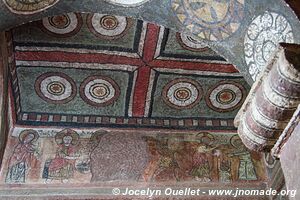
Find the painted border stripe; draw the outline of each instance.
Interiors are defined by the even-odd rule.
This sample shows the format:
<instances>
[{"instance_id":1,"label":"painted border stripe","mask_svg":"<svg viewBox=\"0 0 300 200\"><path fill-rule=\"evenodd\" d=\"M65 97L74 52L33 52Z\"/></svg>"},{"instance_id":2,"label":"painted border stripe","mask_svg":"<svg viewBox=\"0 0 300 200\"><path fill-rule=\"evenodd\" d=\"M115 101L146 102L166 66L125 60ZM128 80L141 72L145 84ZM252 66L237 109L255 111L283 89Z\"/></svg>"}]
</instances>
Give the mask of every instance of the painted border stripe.
<instances>
[{"instance_id":1,"label":"painted border stripe","mask_svg":"<svg viewBox=\"0 0 300 200\"><path fill-rule=\"evenodd\" d=\"M95 54L84 54L65 52L32 52L28 51L26 52L16 52L15 55L16 60L33 61L38 61L59 62L71 62L76 63L74 62L87 63L92 63L113 64L121 64L139 66L145 65L141 59L137 58L130 58L122 56L115 55Z\"/></svg>"}]
</instances>

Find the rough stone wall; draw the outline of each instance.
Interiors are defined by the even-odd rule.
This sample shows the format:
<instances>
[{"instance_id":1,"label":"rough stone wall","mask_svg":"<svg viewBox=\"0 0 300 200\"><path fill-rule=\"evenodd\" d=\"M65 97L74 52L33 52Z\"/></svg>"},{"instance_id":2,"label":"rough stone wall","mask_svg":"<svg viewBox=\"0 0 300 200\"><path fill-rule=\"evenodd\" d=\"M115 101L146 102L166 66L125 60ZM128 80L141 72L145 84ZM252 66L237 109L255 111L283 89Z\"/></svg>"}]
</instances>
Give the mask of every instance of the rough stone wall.
<instances>
[{"instance_id":1,"label":"rough stone wall","mask_svg":"<svg viewBox=\"0 0 300 200\"><path fill-rule=\"evenodd\" d=\"M5 32L0 32L0 161L1 159L0 164L1 165L3 155L7 136L8 126L7 112L8 108L8 101L7 97L8 91L7 93L8 81L8 75L7 77L8 72L7 67L8 69L8 59L7 44L9 41L6 36Z\"/></svg>"}]
</instances>

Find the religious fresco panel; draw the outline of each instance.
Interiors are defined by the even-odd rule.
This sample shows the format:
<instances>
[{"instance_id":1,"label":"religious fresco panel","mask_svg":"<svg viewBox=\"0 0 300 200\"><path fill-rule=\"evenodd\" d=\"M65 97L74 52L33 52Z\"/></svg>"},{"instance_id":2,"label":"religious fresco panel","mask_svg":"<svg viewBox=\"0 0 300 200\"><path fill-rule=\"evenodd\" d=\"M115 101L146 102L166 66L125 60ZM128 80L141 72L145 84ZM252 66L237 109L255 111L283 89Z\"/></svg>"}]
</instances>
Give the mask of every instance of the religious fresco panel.
<instances>
[{"instance_id":1,"label":"religious fresco panel","mask_svg":"<svg viewBox=\"0 0 300 200\"><path fill-rule=\"evenodd\" d=\"M155 183L168 182L174 183L179 182L193 181L201 183L239 183L264 181L265 177L263 160L261 154L250 152L246 149L237 135L228 133L199 132L189 133L151 133L135 131L131 132L109 132L104 130L94 131L87 134L70 129L55 131L47 137L33 129L23 129L19 134L9 137L8 147L6 150L1 172L1 184L45 184L49 185L75 183L96 183L110 181L129 181Z\"/></svg>"}]
</instances>

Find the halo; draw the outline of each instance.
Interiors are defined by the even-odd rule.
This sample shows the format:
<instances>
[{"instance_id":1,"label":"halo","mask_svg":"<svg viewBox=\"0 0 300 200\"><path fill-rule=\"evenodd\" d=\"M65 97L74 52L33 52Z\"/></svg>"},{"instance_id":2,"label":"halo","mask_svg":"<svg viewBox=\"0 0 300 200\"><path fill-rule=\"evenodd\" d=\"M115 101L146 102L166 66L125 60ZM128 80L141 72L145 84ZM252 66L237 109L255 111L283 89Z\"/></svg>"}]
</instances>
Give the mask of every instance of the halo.
<instances>
[{"instance_id":1,"label":"halo","mask_svg":"<svg viewBox=\"0 0 300 200\"><path fill-rule=\"evenodd\" d=\"M29 130L23 130L19 135L19 141L22 143L26 137L30 134L33 134L34 136L34 138L32 140L33 142L37 140L39 137L38 133L36 133L38 132L32 129L27 129Z\"/></svg>"},{"instance_id":2,"label":"halo","mask_svg":"<svg viewBox=\"0 0 300 200\"><path fill-rule=\"evenodd\" d=\"M201 132L196 135L196 139L200 141L202 143L208 145L210 145L215 139L213 135L207 132ZM210 141L205 141L208 139Z\"/></svg>"},{"instance_id":3,"label":"halo","mask_svg":"<svg viewBox=\"0 0 300 200\"><path fill-rule=\"evenodd\" d=\"M70 136L72 137L72 141L71 144L74 145L78 144L79 138L79 134L75 131L71 129L65 129L59 132L55 135L55 140L57 144L62 144L63 142L63 138L66 136Z\"/></svg>"},{"instance_id":4,"label":"halo","mask_svg":"<svg viewBox=\"0 0 300 200\"><path fill-rule=\"evenodd\" d=\"M237 149L241 149L245 148L242 142L242 141L238 135L233 135L230 139L230 141L231 145Z\"/></svg>"}]
</instances>

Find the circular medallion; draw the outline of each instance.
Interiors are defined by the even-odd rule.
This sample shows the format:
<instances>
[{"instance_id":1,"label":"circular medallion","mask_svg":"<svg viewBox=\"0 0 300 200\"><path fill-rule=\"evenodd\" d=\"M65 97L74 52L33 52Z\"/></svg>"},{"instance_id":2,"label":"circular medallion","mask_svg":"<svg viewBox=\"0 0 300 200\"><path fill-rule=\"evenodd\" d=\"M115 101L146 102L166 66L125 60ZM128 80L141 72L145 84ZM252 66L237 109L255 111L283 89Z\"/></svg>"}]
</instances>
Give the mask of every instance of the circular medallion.
<instances>
[{"instance_id":1,"label":"circular medallion","mask_svg":"<svg viewBox=\"0 0 300 200\"><path fill-rule=\"evenodd\" d=\"M108 77L98 76L90 76L83 81L80 87L80 95L83 100L89 104L93 106L106 106L111 104L118 98L120 94L120 90L119 87L115 81Z\"/></svg>"},{"instance_id":2,"label":"circular medallion","mask_svg":"<svg viewBox=\"0 0 300 200\"><path fill-rule=\"evenodd\" d=\"M224 81L220 81L217 85L213 87L208 91L208 95L206 97L206 102L209 107L214 110L220 112L226 112L231 111L237 108L242 104L246 94L244 87L238 83L234 82Z\"/></svg>"},{"instance_id":3,"label":"circular medallion","mask_svg":"<svg viewBox=\"0 0 300 200\"><path fill-rule=\"evenodd\" d=\"M193 80L187 79L175 79L167 84L163 89L162 94L163 99L167 105L177 109L182 109L191 108L195 106L201 100L203 93L203 91L199 83Z\"/></svg>"},{"instance_id":4,"label":"circular medallion","mask_svg":"<svg viewBox=\"0 0 300 200\"><path fill-rule=\"evenodd\" d=\"M250 74L255 81L260 72L266 65L275 50L280 42L294 43L294 38L291 25L286 18L282 15L277 13L266 11L265 13L256 17L252 22L248 28L247 32L244 39L244 46L245 60L247 64Z\"/></svg>"},{"instance_id":5,"label":"circular medallion","mask_svg":"<svg viewBox=\"0 0 300 200\"><path fill-rule=\"evenodd\" d=\"M58 0L3 0L4 4L9 8L11 12L18 14L33 14L39 12L48 8L60 1Z\"/></svg>"},{"instance_id":6,"label":"circular medallion","mask_svg":"<svg viewBox=\"0 0 300 200\"><path fill-rule=\"evenodd\" d=\"M181 46L185 49L192 51L203 51L208 49L207 45L202 42L195 37L193 36L188 35L181 33L177 33L176 36L177 40Z\"/></svg>"},{"instance_id":7,"label":"circular medallion","mask_svg":"<svg viewBox=\"0 0 300 200\"><path fill-rule=\"evenodd\" d=\"M171 0L171 6L180 22L192 32L196 35L203 39L212 41L216 41L223 40L229 37L238 30L239 27L244 16L244 0L228 0L224 1L216 0L195 0L191 1L183 0Z\"/></svg>"},{"instance_id":8,"label":"circular medallion","mask_svg":"<svg viewBox=\"0 0 300 200\"><path fill-rule=\"evenodd\" d=\"M108 15L100 14L97 13L93 14L89 14L87 18L87 24L89 28L90 31L98 37L105 39L116 39L121 37L125 35L130 27L131 27L132 21L131 19L125 17Z\"/></svg>"},{"instance_id":9,"label":"circular medallion","mask_svg":"<svg viewBox=\"0 0 300 200\"><path fill-rule=\"evenodd\" d=\"M138 6L147 2L148 1L150 0L106 0L110 3L111 3L123 6L129 7Z\"/></svg>"},{"instance_id":10,"label":"circular medallion","mask_svg":"<svg viewBox=\"0 0 300 200\"><path fill-rule=\"evenodd\" d=\"M58 37L68 37L74 35L80 30L83 23L82 20L81 15L76 13L70 13L62 15L45 18L42 19L42 26L41 26L44 31L49 34Z\"/></svg>"},{"instance_id":11,"label":"circular medallion","mask_svg":"<svg viewBox=\"0 0 300 200\"><path fill-rule=\"evenodd\" d=\"M35 90L39 97L46 101L50 103L63 104L68 102L72 100L76 95L76 85L74 81L68 76L65 74L58 72L51 72L43 74L42 75L38 77L35 83Z\"/></svg>"}]
</instances>

